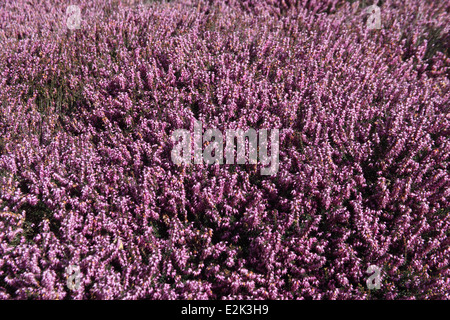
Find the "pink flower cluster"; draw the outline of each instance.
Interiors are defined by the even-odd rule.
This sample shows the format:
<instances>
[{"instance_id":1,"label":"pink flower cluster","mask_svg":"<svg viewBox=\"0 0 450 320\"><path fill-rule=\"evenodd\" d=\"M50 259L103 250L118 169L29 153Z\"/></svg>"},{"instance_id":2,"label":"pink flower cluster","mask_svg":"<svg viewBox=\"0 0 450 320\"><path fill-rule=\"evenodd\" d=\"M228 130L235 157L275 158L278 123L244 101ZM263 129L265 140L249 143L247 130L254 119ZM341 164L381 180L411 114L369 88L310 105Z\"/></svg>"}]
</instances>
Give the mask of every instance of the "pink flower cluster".
<instances>
[{"instance_id":1,"label":"pink flower cluster","mask_svg":"<svg viewBox=\"0 0 450 320\"><path fill-rule=\"evenodd\" d=\"M71 1L81 9L81 28L70 31L66 25L66 3L49 0L2 0L0 10L0 299L450 299L450 18L448 1L387 0L380 3L382 29L368 30L363 5L353 1L193 0L168 1L83 0ZM275 176L261 176L260 165L175 165L171 160L172 132L177 129L193 130L195 121L201 121L205 128L280 129L279 170ZM381 268L381 289L369 290L366 284L370 264ZM79 266L79 287L68 286L68 266Z\"/></svg>"}]
</instances>

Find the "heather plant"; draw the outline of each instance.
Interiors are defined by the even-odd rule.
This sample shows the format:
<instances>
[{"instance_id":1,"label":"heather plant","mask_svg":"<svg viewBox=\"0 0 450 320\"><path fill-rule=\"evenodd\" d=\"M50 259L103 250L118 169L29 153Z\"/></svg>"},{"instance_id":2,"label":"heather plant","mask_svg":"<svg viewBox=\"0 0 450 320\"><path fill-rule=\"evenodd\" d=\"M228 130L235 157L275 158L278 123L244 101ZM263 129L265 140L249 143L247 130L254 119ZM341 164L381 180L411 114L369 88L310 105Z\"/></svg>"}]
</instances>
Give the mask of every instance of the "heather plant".
<instances>
[{"instance_id":1,"label":"heather plant","mask_svg":"<svg viewBox=\"0 0 450 320\"><path fill-rule=\"evenodd\" d=\"M0 299L450 299L450 221L449 4L444 1L379 1L381 28L368 28L366 8L375 3L338 0L317 1L191 0L161 1L77 0L69 4L79 8L80 20L74 20L68 4L49 0L4 0L0 5ZM176 129L193 132L199 120L205 130L279 130L278 171L273 175L261 175L261 162L207 164L200 161L187 165L174 163L171 158L174 142L171 138Z\"/></svg>"}]
</instances>

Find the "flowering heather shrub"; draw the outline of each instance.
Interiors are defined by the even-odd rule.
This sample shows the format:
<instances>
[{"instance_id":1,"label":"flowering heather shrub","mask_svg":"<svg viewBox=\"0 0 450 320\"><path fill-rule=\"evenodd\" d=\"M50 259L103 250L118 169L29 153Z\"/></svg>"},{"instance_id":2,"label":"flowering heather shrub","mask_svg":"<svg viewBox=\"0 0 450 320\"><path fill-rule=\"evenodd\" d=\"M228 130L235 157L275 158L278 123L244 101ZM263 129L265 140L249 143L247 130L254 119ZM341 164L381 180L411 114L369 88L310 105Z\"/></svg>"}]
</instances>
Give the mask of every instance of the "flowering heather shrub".
<instances>
[{"instance_id":1,"label":"flowering heather shrub","mask_svg":"<svg viewBox=\"0 0 450 320\"><path fill-rule=\"evenodd\" d=\"M363 4L341 0L313 1L213 1L185 0L166 2L82 0L70 3L81 7L82 18L80 30L66 29L66 4L48 0L4 0L0 4L0 299L450 299L450 181L449 170L450 142L450 29L450 4L446 1L382 1L382 29L367 30ZM257 165L175 165L171 160L171 133L177 129L193 129L194 120L201 120L204 128L280 129L280 168L275 176L262 176ZM366 285L368 265L381 267L381 289L369 290ZM65 270L70 265L80 266L80 286L70 291Z\"/></svg>"}]
</instances>

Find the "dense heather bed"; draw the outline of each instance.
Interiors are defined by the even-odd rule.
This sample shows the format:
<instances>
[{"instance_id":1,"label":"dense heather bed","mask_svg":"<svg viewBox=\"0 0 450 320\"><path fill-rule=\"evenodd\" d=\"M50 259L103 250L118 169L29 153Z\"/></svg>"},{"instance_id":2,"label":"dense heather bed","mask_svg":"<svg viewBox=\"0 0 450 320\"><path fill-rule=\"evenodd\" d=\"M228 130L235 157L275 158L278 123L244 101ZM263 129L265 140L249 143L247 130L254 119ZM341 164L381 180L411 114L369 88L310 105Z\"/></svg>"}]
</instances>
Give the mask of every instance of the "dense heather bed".
<instances>
[{"instance_id":1,"label":"dense heather bed","mask_svg":"<svg viewBox=\"0 0 450 320\"><path fill-rule=\"evenodd\" d=\"M0 299L450 299L450 179L449 175L450 91L450 5L448 1L381 1L381 30L367 28L366 4L349 1L235 1L195 0L164 2L93 0L71 1L81 9L81 29L67 28L66 3L46 0L2 0L0 10ZM171 160L172 132L177 129L193 130L194 121L201 121L204 128L279 129L279 169L275 175L261 176L259 164L176 165ZM366 284L370 264L381 268L381 288L369 290ZM75 286L67 285L77 267L80 282Z\"/></svg>"}]
</instances>

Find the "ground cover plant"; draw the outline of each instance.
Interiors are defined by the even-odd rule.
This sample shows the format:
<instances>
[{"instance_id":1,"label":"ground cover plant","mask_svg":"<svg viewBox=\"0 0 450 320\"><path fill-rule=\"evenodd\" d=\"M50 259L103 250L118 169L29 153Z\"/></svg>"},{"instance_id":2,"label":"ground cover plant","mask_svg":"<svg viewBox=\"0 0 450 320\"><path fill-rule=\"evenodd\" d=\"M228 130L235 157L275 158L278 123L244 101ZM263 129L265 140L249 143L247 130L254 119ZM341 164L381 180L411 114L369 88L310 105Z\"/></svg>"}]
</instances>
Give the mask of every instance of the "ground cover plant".
<instances>
[{"instance_id":1,"label":"ground cover plant","mask_svg":"<svg viewBox=\"0 0 450 320\"><path fill-rule=\"evenodd\" d=\"M0 10L0 299L450 299L450 178L449 174L450 134L450 3L446 1L379 1L381 28L368 28L367 1L180 0L176 1L74 0L69 4L79 6L82 19L79 28L68 28L67 2L46 0L2 0ZM178 165L171 162L172 132L177 129L192 130L196 120L206 128L279 129L279 169L275 175L260 175L261 164L204 164ZM367 268L372 265L380 268L380 289L369 289Z\"/></svg>"}]
</instances>

